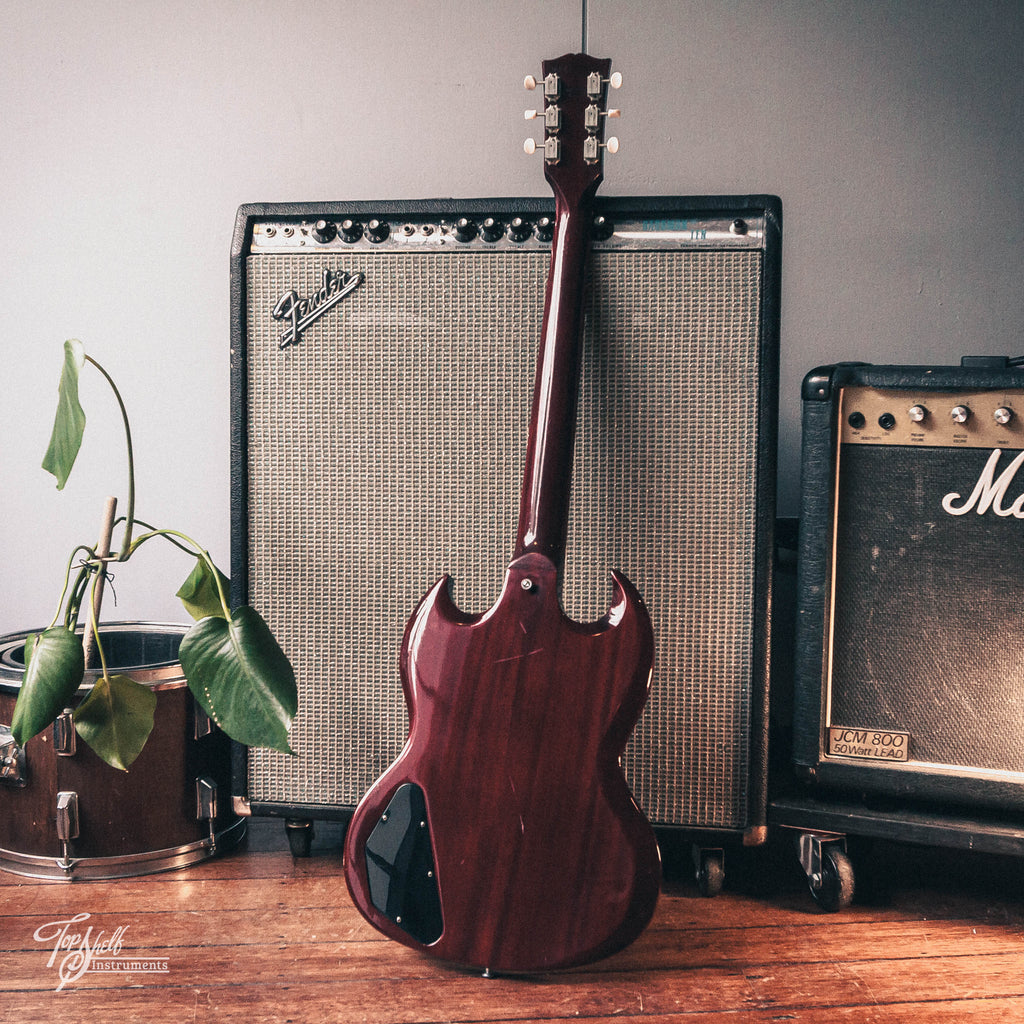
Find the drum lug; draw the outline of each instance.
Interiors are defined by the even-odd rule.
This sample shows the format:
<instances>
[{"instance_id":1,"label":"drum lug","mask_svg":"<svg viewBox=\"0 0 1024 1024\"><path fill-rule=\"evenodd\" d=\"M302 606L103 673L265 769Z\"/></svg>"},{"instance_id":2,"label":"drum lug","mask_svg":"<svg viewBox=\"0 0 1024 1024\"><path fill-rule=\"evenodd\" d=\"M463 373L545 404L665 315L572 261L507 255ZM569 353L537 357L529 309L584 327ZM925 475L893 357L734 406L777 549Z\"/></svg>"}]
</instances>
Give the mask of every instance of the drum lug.
<instances>
[{"instance_id":1,"label":"drum lug","mask_svg":"<svg viewBox=\"0 0 1024 1024\"><path fill-rule=\"evenodd\" d=\"M56 826L57 836L62 845L63 856L57 863L67 875L72 873L75 862L70 856L70 847L71 841L79 837L79 801L77 792L71 791L62 791L57 794L56 817Z\"/></svg>"},{"instance_id":2,"label":"drum lug","mask_svg":"<svg viewBox=\"0 0 1024 1024\"><path fill-rule=\"evenodd\" d=\"M215 727L213 721L194 697L192 701L193 711L194 728L193 732L195 740L199 740L213 733Z\"/></svg>"},{"instance_id":3,"label":"drum lug","mask_svg":"<svg viewBox=\"0 0 1024 1024\"><path fill-rule=\"evenodd\" d=\"M6 786L14 788L24 788L28 782L28 771L26 751L14 741L9 725L0 725L0 783Z\"/></svg>"},{"instance_id":4,"label":"drum lug","mask_svg":"<svg viewBox=\"0 0 1024 1024\"><path fill-rule=\"evenodd\" d=\"M215 849L216 843L215 820L218 813L218 790L217 783L208 776L196 777L196 816L199 821L207 820L209 827L209 845L211 849Z\"/></svg>"},{"instance_id":5,"label":"drum lug","mask_svg":"<svg viewBox=\"0 0 1024 1024\"><path fill-rule=\"evenodd\" d=\"M77 746L76 739L77 735L75 729L71 709L65 709L55 720L53 726L53 737L55 753L59 756L71 757L75 755Z\"/></svg>"}]
</instances>

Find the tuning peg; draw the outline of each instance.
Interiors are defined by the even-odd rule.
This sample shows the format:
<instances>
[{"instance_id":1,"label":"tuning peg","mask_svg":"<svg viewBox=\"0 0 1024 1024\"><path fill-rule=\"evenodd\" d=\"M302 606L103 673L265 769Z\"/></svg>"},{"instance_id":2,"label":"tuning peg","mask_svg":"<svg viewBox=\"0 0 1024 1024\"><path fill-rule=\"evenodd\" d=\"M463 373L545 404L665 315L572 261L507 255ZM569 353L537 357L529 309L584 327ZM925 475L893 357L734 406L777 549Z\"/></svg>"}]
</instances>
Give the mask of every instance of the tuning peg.
<instances>
[{"instance_id":1,"label":"tuning peg","mask_svg":"<svg viewBox=\"0 0 1024 1024\"><path fill-rule=\"evenodd\" d=\"M543 116L546 130L557 132L561 126L561 108L553 104L546 107L543 112L533 109L528 109L524 111L524 116L526 120L533 120Z\"/></svg>"},{"instance_id":2,"label":"tuning peg","mask_svg":"<svg viewBox=\"0 0 1024 1024\"><path fill-rule=\"evenodd\" d=\"M524 150L528 155L532 155L539 151L542 151L546 162L550 164L558 163L560 159L560 143L558 137L548 137L541 147L534 139L529 138L524 141Z\"/></svg>"},{"instance_id":3,"label":"tuning peg","mask_svg":"<svg viewBox=\"0 0 1024 1024\"><path fill-rule=\"evenodd\" d=\"M553 101L559 98L561 87L560 79L557 74L551 73L543 79L543 85L545 98ZM529 91L536 89L538 85L538 80L532 75L527 75L524 80L524 88Z\"/></svg>"},{"instance_id":4,"label":"tuning peg","mask_svg":"<svg viewBox=\"0 0 1024 1024\"><path fill-rule=\"evenodd\" d=\"M621 111L618 109L612 109L605 112L600 110L596 104L590 104L585 108L584 115L585 127L587 131L594 132L598 131L600 124L600 118L603 116L609 118L621 118Z\"/></svg>"},{"instance_id":5,"label":"tuning peg","mask_svg":"<svg viewBox=\"0 0 1024 1024\"><path fill-rule=\"evenodd\" d=\"M599 158L599 149L604 148L610 153L614 154L618 152L619 148L619 140L615 137L610 137L606 143L599 143L595 135L585 139L584 144L584 160L588 163L596 163Z\"/></svg>"},{"instance_id":6,"label":"tuning peg","mask_svg":"<svg viewBox=\"0 0 1024 1024\"><path fill-rule=\"evenodd\" d=\"M615 72L607 79L602 78L598 72L591 72L587 78L587 93L589 98L596 99L600 97L603 85L608 84L614 89L620 88L622 84L622 76L619 72Z\"/></svg>"}]
</instances>

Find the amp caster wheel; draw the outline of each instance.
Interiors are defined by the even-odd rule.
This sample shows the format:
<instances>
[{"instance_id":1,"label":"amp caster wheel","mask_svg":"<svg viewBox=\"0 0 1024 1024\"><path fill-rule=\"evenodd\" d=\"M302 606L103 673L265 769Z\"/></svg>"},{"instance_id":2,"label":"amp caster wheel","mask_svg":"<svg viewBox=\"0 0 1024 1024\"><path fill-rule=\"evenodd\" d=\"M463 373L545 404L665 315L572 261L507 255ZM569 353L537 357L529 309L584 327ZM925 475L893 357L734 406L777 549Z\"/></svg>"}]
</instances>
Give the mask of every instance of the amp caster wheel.
<instances>
[{"instance_id":1,"label":"amp caster wheel","mask_svg":"<svg viewBox=\"0 0 1024 1024\"><path fill-rule=\"evenodd\" d=\"M285 828L291 854L296 858L305 858L310 856L312 843L315 836L313 821L308 819L286 819Z\"/></svg>"},{"instance_id":2,"label":"amp caster wheel","mask_svg":"<svg viewBox=\"0 0 1024 1024\"><path fill-rule=\"evenodd\" d=\"M802 834L799 838L800 860L806 875L812 897L818 906L827 912L836 912L851 905L855 891L855 879L853 865L845 850L845 838L839 835L827 834Z\"/></svg>"},{"instance_id":3,"label":"amp caster wheel","mask_svg":"<svg viewBox=\"0 0 1024 1024\"><path fill-rule=\"evenodd\" d=\"M707 849L694 845L692 851L695 870L695 877L699 894L704 897L713 897L718 895L722 890L724 883L724 854L722 849Z\"/></svg>"}]
</instances>

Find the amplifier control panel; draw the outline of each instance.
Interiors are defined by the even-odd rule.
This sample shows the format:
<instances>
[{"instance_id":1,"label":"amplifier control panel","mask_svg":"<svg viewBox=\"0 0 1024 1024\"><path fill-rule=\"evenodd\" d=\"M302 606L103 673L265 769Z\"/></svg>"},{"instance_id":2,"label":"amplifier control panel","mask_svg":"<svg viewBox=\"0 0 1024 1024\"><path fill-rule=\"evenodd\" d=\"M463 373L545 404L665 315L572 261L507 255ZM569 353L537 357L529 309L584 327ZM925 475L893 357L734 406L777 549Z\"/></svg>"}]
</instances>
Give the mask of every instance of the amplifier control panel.
<instances>
[{"instance_id":1,"label":"amplifier control panel","mask_svg":"<svg viewBox=\"0 0 1024 1024\"><path fill-rule=\"evenodd\" d=\"M332 213L300 219L286 218L256 222L252 228L250 253L286 253L364 249L395 251L450 250L527 250L550 249L554 231L554 212L474 212L454 213L450 219L429 219L386 213ZM759 249L764 246L765 216L733 217L698 216L683 218L654 215L645 219L631 217L614 220L598 214L593 227L592 244L595 249L689 249L711 246L716 248Z\"/></svg>"},{"instance_id":2,"label":"amplifier control panel","mask_svg":"<svg viewBox=\"0 0 1024 1024\"><path fill-rule=\"evenodd\" d=\"M905 390L855 386L842 388L839 405L840 442L847 444L895 445L933 447L1006 448L1024 448L1024 389L987 391Z\"/></svg>"}]
</instances>

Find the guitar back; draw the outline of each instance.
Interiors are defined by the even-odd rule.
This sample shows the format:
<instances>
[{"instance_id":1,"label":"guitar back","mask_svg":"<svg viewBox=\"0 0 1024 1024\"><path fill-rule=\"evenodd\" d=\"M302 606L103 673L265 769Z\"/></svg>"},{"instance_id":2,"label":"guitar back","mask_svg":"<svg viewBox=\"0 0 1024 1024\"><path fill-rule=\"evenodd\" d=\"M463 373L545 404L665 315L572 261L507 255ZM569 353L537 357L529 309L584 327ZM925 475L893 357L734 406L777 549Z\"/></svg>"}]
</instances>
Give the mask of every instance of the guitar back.
<instances>
[{"instance_id":1,"label":"guitar back","mask_svg":"<svg viewBox=\"0 0 1024 1024\"><path fill-rule=\"evenodd\" d=\"M651 630L644 605L628 581L616 575L614 604L603 620L585 627L565 618L558 603L555 566L543 556L533 554L511 563L498 603L484 615L469 620L451 602L447 577L427 594L408 625L401 657L403 683L411 717L410 738L400 757L363 800L347 836L350 887L355 902L382 932L445 960L496 971L541 971L591 961L630 943L649 922L659 893L660 861L652 830L633 801L617 761L646 697L652 654ZM411 822L413 839L430 848L419 878L410 878L402 853L370 867L358 851L374 848L373 829L387 830L387 807L404 785L419 789L423 817ZM414 936L407 929L435 899L441 911L433 928Z\"/></svg>"},{"instance_id":2,"label":"guitar back","mask_svg":"<svg viewBox=\"0 0 1024 1024\"><path fill-rule=\"evenodd\" d=\"M498 602L483 615L465 615L452 601L448 576L429 590L407 625L399 661L411 733L400 756L360 802L346 834L346 877L355 904L384 934L443 959L493 972L537 972L589 962L626 946L643 930L654 912L660 884L660 857L652 828L633 800L618 761L648 695L654 646L650 618L640 595L622 575L612 572L613 598L608 612L595 623L576 624L561 610L558 583L564 546L578 374L582 285L591 216L589 204L600 180L601 122L582 112L604 98L610 62L569 54L545 65L547 95L560 106L556 146L546 146L546 174L556 194L556 227L516 544Z\"/></svg>"}]
</instances>

